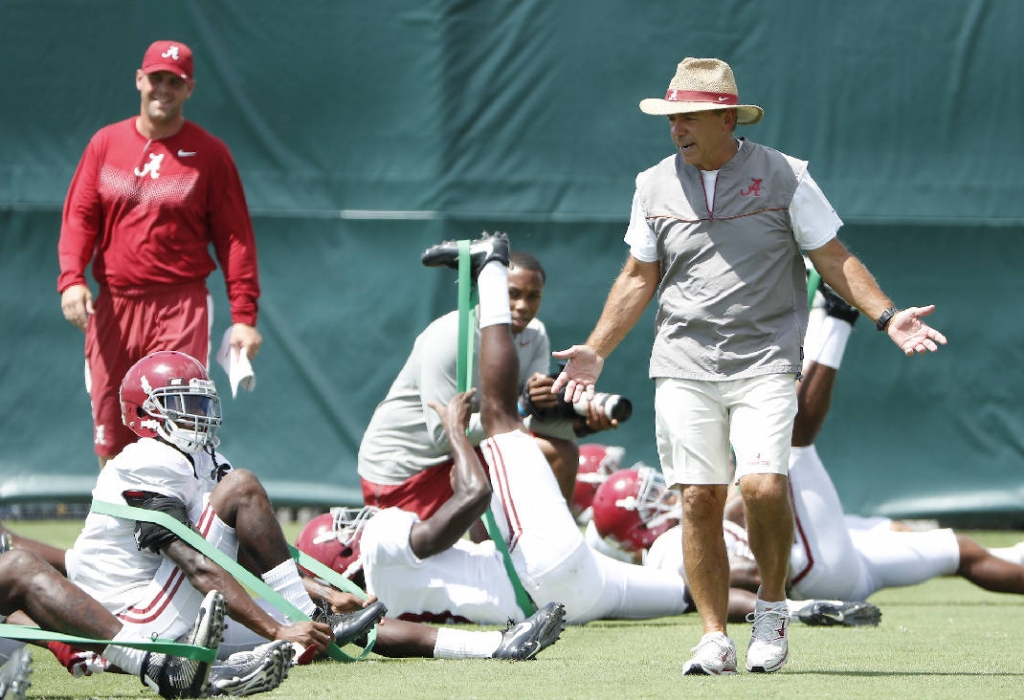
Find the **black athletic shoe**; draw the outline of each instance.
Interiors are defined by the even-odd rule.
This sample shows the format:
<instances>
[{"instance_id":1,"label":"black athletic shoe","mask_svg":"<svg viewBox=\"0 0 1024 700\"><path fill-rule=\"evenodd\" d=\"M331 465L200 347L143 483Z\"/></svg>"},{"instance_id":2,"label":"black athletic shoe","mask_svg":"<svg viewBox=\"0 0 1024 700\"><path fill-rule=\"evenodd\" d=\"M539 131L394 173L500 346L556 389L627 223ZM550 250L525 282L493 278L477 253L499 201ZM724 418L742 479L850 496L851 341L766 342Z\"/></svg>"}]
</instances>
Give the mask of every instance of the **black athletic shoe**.
<instances>
[{"instance_id":1,"label":"black athletic shoe","mask_svg":"<svg viewBox=\"0 0 1024 700\"><path fill-rule=\"evenodd\" d=\"M210 663L171 656L158 652L150 652L145 656L140 677L144 684L165 698L195 698L202 697L206 688L211 667ZM216 591L212 591L206 595L192 629L178 642L217 650L221 644L225 627L226 605L223 595Z\"/></svg>"},{"instance_id":2,"label":"black athletic shoe","mask_svg":"<svg viewBox=\"0 0 1024 700\"><path fill-rule=\"evenodd\" d=\"M562 604L553 602L547 604L532 616L515 626L511 620L503 634L502 642L493 654L492 658L517 661L532 659L542 650L554 644L559 638L565 627L565 610Z\"/></svg>"},{"instance_id":3,"label":"black athletic shoe","mask_svg":"<svg viewBox=\"0 0 1024 700\"><path fill-rule=\"evenodd\" d=\"M860 314L858 310L849 304L841 297L827 284L822 280L819 285L819 290L823 297L824 301L824 306L826 314L846 321L853 325Z\"/></svg>"},{"instance_id":4,"label":"black athletic shoe","mask_svg":"<svg viewBox=\"0 0 1024 700\"><path fill-rule=\"evenodd\" d=\"M480 238L472 242L469 247L472 279L475 281L484 265L494 259L507 267L509 263L509 240L505 233L497 232L492 235L485 232ZM458 241L446 241L429 248L422 253L421 260L425 266L443 266L458 269L459 261Z\"/></svg>"},{"instance_id":5,"label":"black athletic shoe","mask_svg":"<svg viewBox=\"0 0 1024 700\"><path fill-rule=\"evenodd\" d=\"M31 686L30 677L32 670L31 662L32 658L30 653L26 647L22 647L14 652L0 670L0 700L26 700L26 690Z\"/></svg>"},{"instance_id":6,"label":"black athletic shoe","mask_svg":"<svg viewBox=\"0 0 1024 700\"><path fill-rule=\"evenodd\" d=\"M365 637L374 625L378 623L386 614L387 610L385 605L379 600L365 607L353 612L341 613L331 613L320 607L313 617L313 621L327 624L332 628L335 638L335 643L340 647Z\"/></svg>"},{"instance_id":7,"label":"black athletic shoe","mask_svg":"<svg viewBox=\"0 0 1024 700\"><path fill-rule=\"evenodd\" d=\"M876 626L880 623L881 613L878 607L868 602L851 602L828 600L821 600L806 606L794 614L801 622L808 625L823 626Z\"/></svg>"},{"instance_id":8,"label":"black athletic shoe","mask_svg":"<svg viewBox=\"0 0 1024 700\"><path fill-rule=\"evenodd\" d=\"M287 678L295 651L293 644L286 640L278 640L255 647L249 651L236 652L223 661L215 664L210 671L207 693L211 697L224 695L238 697L274 690Z\"/></svg>"}]
</instances>

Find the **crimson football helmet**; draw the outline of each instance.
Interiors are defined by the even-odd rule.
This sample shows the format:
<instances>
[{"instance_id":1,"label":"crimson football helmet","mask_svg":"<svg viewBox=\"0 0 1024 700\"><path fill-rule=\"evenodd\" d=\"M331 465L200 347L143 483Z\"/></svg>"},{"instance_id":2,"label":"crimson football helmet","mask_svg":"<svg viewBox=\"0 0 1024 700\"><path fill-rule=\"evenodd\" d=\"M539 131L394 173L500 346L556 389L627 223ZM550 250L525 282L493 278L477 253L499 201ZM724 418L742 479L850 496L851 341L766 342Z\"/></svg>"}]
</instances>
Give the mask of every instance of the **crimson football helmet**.
<instances>
[{"instance_id":1,"label":"crimson football helmet","mask_svg":"<svg viewBox=\"0 0 1024 700\"><path fill-rule=\"evenodd\" d=\"M362 568L360 544L363 529L368 521L380 509L373 506L365 506L361 508L332 508L330 512L312 518L301 531L296 542L296 548L349 579L356 575Z\"/></svg>"},{"instance_id":2,"label":"crimson football helmet","mask_svg":"<svg viewBox=\"0 0 1024 700\"><path fill-rule=\"evenodd\" d=\"M128 371L122 381L120 391L122 418L125 425L141 437L161 437L184 452L195 453L207 448L215 448L219 443L216 433L222 421L220 402L215 386L206 369L199 361L184 353L169 351L162 351L151 354L135 363Z\"/></svg>"},{"instance_id":3,"label":"crimson football helmet","mask_svg":"<svg viewBox=\"0 0 1024 700\"><path fill-rule=\"evenodd\" d=\"M579 463L571 508L573 515L580 524L584 524L590 520L592 513L590 509L597 489L611 474L621 468L625 449L621 447L603 445L595 443L586 443L579 446Z\"/></svg>"},{"instance_id":4,"label":"crimson football helmet","mask_svg":"<svg viewBox=\"0 0 1024 700\"><path fill-rule=\"evenodd\" d=\"M681 506L675 493L668 489L662 473L650 466L640 464L633 467L615 472L599 486L593 500L593 521L599 535L627 552L634 553L647 548L664 532L679 524L681 520Z\"/></svg>"}]
</instances>

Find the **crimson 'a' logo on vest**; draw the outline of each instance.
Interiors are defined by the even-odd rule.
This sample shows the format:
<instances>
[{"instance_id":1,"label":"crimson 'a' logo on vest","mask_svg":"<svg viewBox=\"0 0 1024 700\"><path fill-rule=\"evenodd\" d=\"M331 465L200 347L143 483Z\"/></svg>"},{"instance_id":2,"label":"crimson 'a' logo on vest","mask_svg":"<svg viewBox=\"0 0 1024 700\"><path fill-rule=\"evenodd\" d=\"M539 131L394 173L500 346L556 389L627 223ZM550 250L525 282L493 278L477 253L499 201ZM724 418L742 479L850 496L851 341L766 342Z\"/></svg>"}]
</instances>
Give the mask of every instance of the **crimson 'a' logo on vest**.
<instances>
[{"instance_id":1,"label":"crimson 'a' logo on vest","mask_svg":"<svg viewBox=\"0 0 1024 700\"><path fill-rule=\"evenodd\" d=\"M751 185L746 189L741 191L740 195L745 197L748 196L761 197L761 187L762 179L751 178Z\"/></svg>"}]
</instances>

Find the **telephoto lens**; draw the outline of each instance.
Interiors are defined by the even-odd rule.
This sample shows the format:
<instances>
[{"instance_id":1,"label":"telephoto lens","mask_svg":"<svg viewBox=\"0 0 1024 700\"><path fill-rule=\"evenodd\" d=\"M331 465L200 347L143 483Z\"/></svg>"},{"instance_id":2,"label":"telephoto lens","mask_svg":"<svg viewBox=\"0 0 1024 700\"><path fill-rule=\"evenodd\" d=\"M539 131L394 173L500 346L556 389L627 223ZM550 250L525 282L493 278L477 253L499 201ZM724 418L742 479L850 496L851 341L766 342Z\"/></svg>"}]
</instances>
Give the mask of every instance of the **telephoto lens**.
<instances>
[{"instance_id":1,"label":"telephoto lens","mask_svg":"<svg viewBox=\"0 0 1024 700\"><path fill-rule=\"evenodd\" d=\"M620 395L597 392L594 396L593 401L603 412L606 417L623 423L630 418L632 411L631 401ZM589 401L585 395L580 401L572 406L578 415L586 416Z\"/></svg>"}]
</instances>

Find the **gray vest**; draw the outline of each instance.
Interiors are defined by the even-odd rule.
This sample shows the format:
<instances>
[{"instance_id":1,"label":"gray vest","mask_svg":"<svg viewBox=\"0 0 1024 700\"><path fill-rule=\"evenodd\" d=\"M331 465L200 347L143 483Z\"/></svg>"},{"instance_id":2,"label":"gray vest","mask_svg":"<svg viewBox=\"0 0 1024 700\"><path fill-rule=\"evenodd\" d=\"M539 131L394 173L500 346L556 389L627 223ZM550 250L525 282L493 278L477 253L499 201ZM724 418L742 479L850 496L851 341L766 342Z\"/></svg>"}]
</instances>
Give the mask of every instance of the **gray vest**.
<instances>
[{"instance_id":1,"label":"gray vest","mask_svg":"<svg viewBox=\"0 0 1024 700\"><path fill-rule=\"evenodd\" d=\"M805 268L792 229L788 210L806 162L792 161L774 149L746 141L736 155L719 170L713 202L707 202L699 169L685 163L680 155L671 156L637 176L637 188L649 224L657 236L661 276L655 338L650 365L650 378L725 380L779 373L798 373L801 367L803 338L808 318Z\"/></svg>"}]
</instances>

